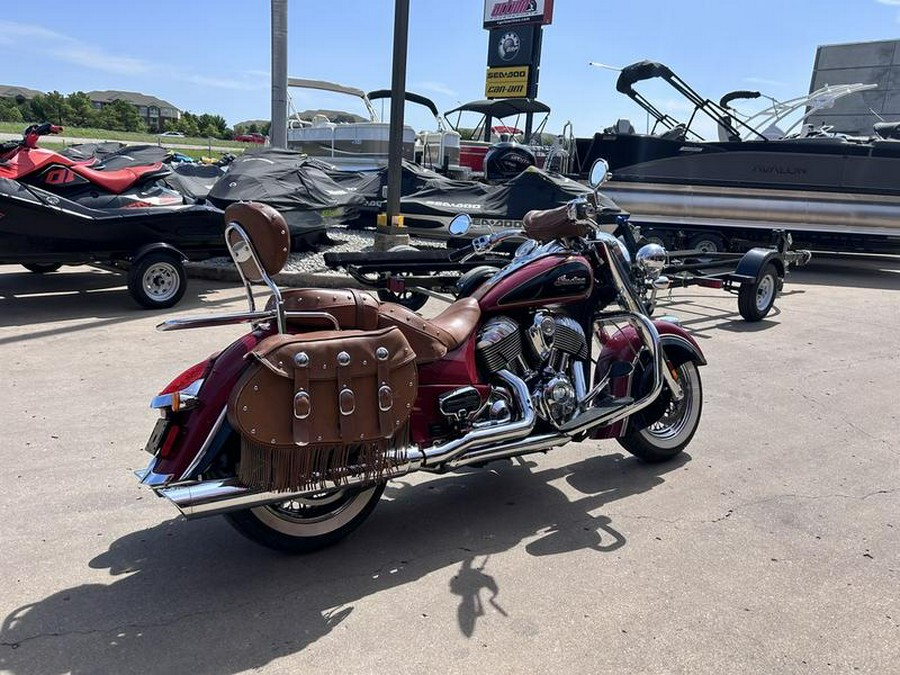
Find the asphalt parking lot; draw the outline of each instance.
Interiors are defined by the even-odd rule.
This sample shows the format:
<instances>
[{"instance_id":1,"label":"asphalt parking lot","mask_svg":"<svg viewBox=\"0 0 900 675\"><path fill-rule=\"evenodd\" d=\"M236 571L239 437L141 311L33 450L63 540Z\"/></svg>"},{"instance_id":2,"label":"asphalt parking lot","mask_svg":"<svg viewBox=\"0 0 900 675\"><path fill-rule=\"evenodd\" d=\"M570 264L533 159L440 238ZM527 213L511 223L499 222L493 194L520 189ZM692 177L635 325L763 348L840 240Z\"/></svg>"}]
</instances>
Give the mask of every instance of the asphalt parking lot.
<instances>
[{"instance_id":1,"label":"asphalt parking lot","mask_svg":"<svg viewBox=\"0 0 900 675\"><path fill-rule=\"evenodd\" d=\"M304 558L275 554L242 538L221 518L187 522L131 476L147 462L142 449L156 417L146 404L175 374L240 334L240 326L160 334L152 327L166 317L241 309L241 293L234 284L193 279L182 304L167 313L135 310L120 277L80 266L42 277L0 265L0 482L0 563L0 671L20 675L68 673L492 673L890 673L900 664L900 498L897 385L900 378L900 258L819 260L793 274L770 317L755 325L741 321L732 295L705 289L677 290L665 312L679 316L707 352L702 425L685 455L667 465L642 465L613 442L587 443L443 477L413 475L391 484L376 512L355 535L334 548Z\"/></svg>"}]
</instances>

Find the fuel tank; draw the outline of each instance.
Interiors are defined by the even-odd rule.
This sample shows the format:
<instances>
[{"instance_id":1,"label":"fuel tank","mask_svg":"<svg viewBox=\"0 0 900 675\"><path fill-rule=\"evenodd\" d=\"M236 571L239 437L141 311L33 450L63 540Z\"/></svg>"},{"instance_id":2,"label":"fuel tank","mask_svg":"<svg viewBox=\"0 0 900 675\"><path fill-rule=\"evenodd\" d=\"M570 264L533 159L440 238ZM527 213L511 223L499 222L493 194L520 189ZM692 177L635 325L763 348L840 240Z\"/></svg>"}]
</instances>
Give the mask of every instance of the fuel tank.
<instances>
[{"instance_id":1,"label":"fuel tank","mask_svg":"<svg viewBox=\"0 0 900 675\"><path fill-rule=\"evenodd\" d=\"M567 253L555 253L531 259L515 262L480 287L472 296L477 299L483 312L488 313L504 311L511 309L552 304L566 304L585 300L590 296L593 285L592 267L584 257Z\"/></svg>"}]
</instances>

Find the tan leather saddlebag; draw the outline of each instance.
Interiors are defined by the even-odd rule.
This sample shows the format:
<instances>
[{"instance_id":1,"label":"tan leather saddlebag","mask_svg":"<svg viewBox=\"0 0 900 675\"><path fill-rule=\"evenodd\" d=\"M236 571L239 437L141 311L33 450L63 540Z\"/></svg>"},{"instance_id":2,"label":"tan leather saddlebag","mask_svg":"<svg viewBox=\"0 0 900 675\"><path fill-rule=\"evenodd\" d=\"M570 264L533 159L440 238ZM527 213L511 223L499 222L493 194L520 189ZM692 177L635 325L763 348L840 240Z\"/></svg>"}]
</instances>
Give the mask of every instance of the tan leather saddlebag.
<instances>
[{"instance_id":1,"label":"tan leather saddlebag","mask_svg":"<svg viewBox=\"0 0 900 675\"><path fill-rule=\"evenodd\" d=\"M397 462L392 449L406 445L408 437L408 422L417 389L415 355L401 331L395 327L371 331L346 330L272 336L262 341L247 357L256 361L237 382L228 402L228 421L242 436L241 464L238 474L241 482L253 488L275 491L317 489L342 484L347 476L361 474L373 479L388 477Z\"/></svg>"}]
</instances>

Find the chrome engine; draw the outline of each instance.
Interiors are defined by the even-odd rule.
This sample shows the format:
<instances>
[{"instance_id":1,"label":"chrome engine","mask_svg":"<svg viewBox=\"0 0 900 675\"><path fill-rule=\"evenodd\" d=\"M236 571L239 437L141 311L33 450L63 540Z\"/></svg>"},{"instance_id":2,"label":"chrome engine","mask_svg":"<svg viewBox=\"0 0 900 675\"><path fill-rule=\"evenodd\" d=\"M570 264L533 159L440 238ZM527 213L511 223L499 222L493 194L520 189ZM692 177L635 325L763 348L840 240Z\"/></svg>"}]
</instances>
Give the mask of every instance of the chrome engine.
<instances>
[{"instance_id":1,"label":"chrome engine","mask_svg":"<svg viewBox=\"0 0 900 675\"><path fill-rule=\"evenodd\" d=\"M485 323L478 335L476 354L481 366L491 374L505 368L518 373L528 384L534 405L540 417L558 427L575 417L586 394L584 370L583 365L588 356L587 338L579 323L563 313L546 310L540 310L534 314L531 325L523 331L517 322L507 317L496 317Z\"/></svg>"}]
</instances>

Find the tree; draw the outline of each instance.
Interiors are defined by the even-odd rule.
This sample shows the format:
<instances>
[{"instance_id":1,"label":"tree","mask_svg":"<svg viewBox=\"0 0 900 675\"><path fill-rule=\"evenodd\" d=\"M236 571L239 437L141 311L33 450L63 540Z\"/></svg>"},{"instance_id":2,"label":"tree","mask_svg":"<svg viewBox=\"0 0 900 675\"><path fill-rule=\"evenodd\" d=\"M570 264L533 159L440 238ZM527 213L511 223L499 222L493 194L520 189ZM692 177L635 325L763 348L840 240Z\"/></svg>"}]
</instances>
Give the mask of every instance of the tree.
<instances>
[{"instance_id":1,"label":"tree","mask_svg":"<svg viewBox=\"0 0 900 675\"><path fill-rule=\"evenodd\" d=\"M61 126L67 124L71 113L71 110L64 96L57 91L53 91L46 94L41 94L35 95L31 101L31 109L35 117L40 121L48 121Z\"/></svg>"},{"instance_id":2,"label":"tree","mask_svg":"<svg viewBox=\"0 0 900 675\"><path fill-rule=\"evenodd\" d=\"M68 122L74 126L83 127L92 127L96 122L97 112L89 96L81 90L70 94L65 98L70 110L70 116Z\"/></svg>"},{"instance_id":3,"label":"tree","mask_svg":"<svg viewBox=\"0 0 900 675\"><path fill-rule=\"evenodd\" d=\"M21 123L25 121L21 110L14 101L7 99L0 99L0 121Z\"/></svg>"},{"instance_id":4,"label":"tree","mask_svg":"<svg viewBox=\"0 0 900 675\"><path fill-rule=\"evenodd\" d=\"M181 116L177 123L177 129L187 136L192 136L196 137L200 135L200 129L197 116L187 111L185 111Z\"/></svg>"},{"instance_id":5,"label":"tree","mask_svg":"<svg viewBox=\"0 0 900 675\"><path fill-rule=\"evenodd\" d=\"M122 100L117 99L103 107L97 116L96 120L99 127L105 129L123 131L146 131L146 124L139 114L136 107L132 104Z\"/></svg>"}]
</instances>

